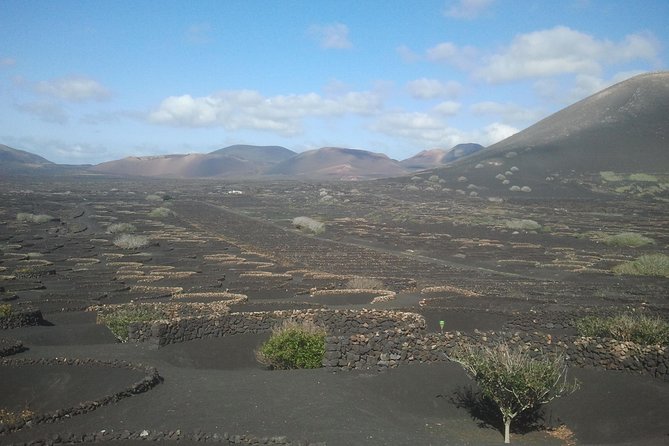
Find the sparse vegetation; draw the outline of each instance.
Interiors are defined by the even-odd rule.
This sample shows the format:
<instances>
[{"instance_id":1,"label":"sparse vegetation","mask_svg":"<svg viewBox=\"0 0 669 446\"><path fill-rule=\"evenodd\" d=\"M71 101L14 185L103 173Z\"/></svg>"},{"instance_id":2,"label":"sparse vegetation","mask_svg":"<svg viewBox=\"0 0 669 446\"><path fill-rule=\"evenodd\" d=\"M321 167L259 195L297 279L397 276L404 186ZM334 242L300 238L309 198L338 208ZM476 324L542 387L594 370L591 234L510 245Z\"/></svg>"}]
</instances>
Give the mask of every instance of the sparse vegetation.
<instances>
[{"instance_id":1,"label":"sparse vegetation","mask_svg":"<svg viewBox=\"0 0 669 446\"><path fill-rule=\"evenodd\" d=\"M625 178L620 175L619 175L612 171L601 171L600 174L601 179L608 182L617 182L625 180L623 179Z\"/></svg>"},{"instance_id":2,"label":"sparse vegetation","mask_svg":"<svg viewBox=\"0 0 669 446\"><path fill-rule=\"evenodd\" d=\"M117 223L107 226L107 232L111 234L122 233L132 233L136 232L136 227L129 223Z\"/></svg>"},{"instance_id":3,"label":"sparse vegetation","mask_svg":"<svg viewBox=\"0 0 669 446\"><path fill-rule=\"evenodd\" d=\"M630 181L641 182L651 182L656 183L659 181L657 177L653 175L642 173L634 173L636 174L631 174L629 175L629 179Z\"/></svg>"},{"instance_id":4,"label":"sparse vegetation","mask_svg":"<svg viewBox=\"0 0 669 446\"><path fill-rule=\"evenodd\" d=\"M325 230L325 226L323 223L308 217L302 216L293 219L292 224L298 229L305 231L311 232L315 234L322 234Z\"/></svg>"},{"instance_id":5,"label":"sparse vegetation","mask_svg":"<svg viewBox=\"0 0 669 446\"><path fill-rule=\"evenodd\" d=\"M466 344L454 350L450 359L462 365L466 372L478 385L484 397L493 402L499 408L505 427L504 437L506 443L510 443L510 428L512 420L525 411L534 410L556 398L574 391L578 386L577 382L570 383L567 379L567 367L563 357L559 355L549 355L534 359L528 352L502 344L492 347Z\"/></svg>"},{"instance_id":6,"label":"sparse vegetation","mask_svg":"<svg viewBox=\"0 0 669 446\"><path fill-rule=\"evenodd\" d=\"M352 289L383 289L384 285L383 281L374 278L362 277L354 277L347 282L347 288Z\"/></svg>"},{"instance_id":7,"label":"sparse vegetation","mask_svg":"<svg viewBox=\"0 0 669 446\"><path fill-rule=\"evenodd\" d=\"M39 224L48 222L54 220L55 218L51 216L46 214L42 214L22 213L18 213L16 217L17 221L32 223L37 223Z\"/></svg>"},{"instance_id":8,"label":"sparse vegetation","mask_svg":"<svg viewBox=\"0 0 669 446\"><path fill-rule=\"evenodd\" d=\"M541 229L541 225L537 222L533 220L527 219L516 219L512 220L508 220L504 221L504 226L509 229L516 230L534 231Z\"/></svg>"},{"instance_id":9,"label":"sparse vegetation","mask_svg":"<svg viewBox=\"0 0 669 446\"><path fill-rule=\"evenodd\" d=\"M150 194L145 197L145 199L148 201L156 202L163 201L163 199L160 195L154 194Z\"/></svg>"},{"instance_id":10,"label":"sparse vegetation","mask_svg":"<svg viewBox=\"0 0 669 446\"><path fill-rule=\"evenodd\" d=\"M629 341L644 345L669 345L669 322L657 316L652 316L642 313L626 313L609 317L589 316L577 320L575 324L578 331L581 336L590 337L606 337L615 339L621 341Z\"/></svg>"},{"instance_id":11,"label":"sparse vegetation","mask_svg":"<svg viewBox=\"0 0 669 446\"><path fill-rule=\"evenodd\" d=\"M626 262L616 266L613 269L613 273L621 275L633 275L652 276L669 277L669 256L662 254L651 254L649 255L644 255L633 261Z\"/></svg>"},{"instance_id":12,"label":"sparse vegetation","mask_svg":"<svg viewBox=\"0 0 669 446\"><path fill-rule=\"evenodd\" d=\"M12 312L12 308L11 304L0 304L0 318L4 317L8 317Z\"/></svg>"},{"instance_id":13,"label":"sparse vegetation","mask_svg":"<svg viewBox=\"0 0 669 446\"><path fill-rule=\"evenodd\" d=\"M26 421L32 418L35 414L35 412L26 407L18 412L13 411L6 409L0 409L0 425L12 425L17 423L21 421Z\"/></svg>"},{"instance_id":14,"label":"sparse vegetation","mask_svg":"<svg viewBox=\"0 0 669 446\"><path fill-rule=\"evenodd\" d=\"M630 247L638 247L654 243L654 240L637 233L628 232L618 233L620 234L606 236L601 240L606 244L611 246Z\"/></svg>"},{"instance_id":15,"label":"sparse vegetation","mask_svg":"<svg viewBox=\"0 0 669 446\"><path fill-rule=\"evenodd\" d=\"M136 306L134 307L121 307L102 313L98 313L97 318L97 323L102 324L107 326L117 339L123 342L128 341L128 325L135 322L145 322L162 319L164 316L162 312L151 307L147 306Z\"/></svg>"},{"instance_id":16,"label":"sparse vegetation","mask_svg":"<svg viewBox=\"0 0 669 446\"><path fill-rule=\"evenodd\" d=\"M165 218L171 215L172 211L168 208L164 207L159 207L154 209L148 214L150 217L159 218Z\"/></svg>"},{"instance_id":17,"label":"sparse vegetation","mask_svg":"<svg viewBox=\"0 0 669 446\"><path fill-rule=\"evenodd\" d=\"M274 328L270 338L260 348L256 353L257 360L272 369L296 369L321 367L323 358L325 354L325 329L309 321L298 322L291 320L285 320L282 324Z\"/></svg>"},{"instance_id":18,"label":"sparse vegetation","mask_svg":"<svg viewBox=\"0 0 669 446\"><path fill-rule=\"evenodd\" d=\"M145 247L149 245L150 241L148 237L140 235L126 234L124 233L117 237L113 242L114 245L120 248L125 249L137 249Z\"/></svg>"}]
</instances>

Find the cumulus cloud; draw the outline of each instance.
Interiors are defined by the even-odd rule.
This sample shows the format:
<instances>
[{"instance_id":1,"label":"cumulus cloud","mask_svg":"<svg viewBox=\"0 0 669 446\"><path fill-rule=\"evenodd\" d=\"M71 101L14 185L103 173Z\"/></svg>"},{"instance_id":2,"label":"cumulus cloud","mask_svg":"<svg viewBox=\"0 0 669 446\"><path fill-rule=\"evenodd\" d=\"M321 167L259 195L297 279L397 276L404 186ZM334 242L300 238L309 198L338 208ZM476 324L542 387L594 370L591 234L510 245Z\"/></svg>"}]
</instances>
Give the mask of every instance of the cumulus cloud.
<instances>
[{"instance_id":1,"label":"cumulus cloud","mask_svg":"<svg viewBox=\"0 0 669 446\"><path fill-rule=\"evenodd\" d=\"M461 104L457 102L453 101L447 101L437 104L433 109L434 112L440 115L448 116L457 114L461 108Z\"/></svg>"},{"instance_id":2,"label":"cumulus cloud","mask_svg":"<svg viewBox=\"0 0 669 446\"><path fill-rule=\"evenodd\" d=\"M445 83L435 79L420 78L407 83L407 89L412 97L416 99L428 99L443 98L447 97L452 98L458 96L462 90L462 85L455 81L449 81Z\"/></svg>"},{"instance_id":3,"label":"cumulus cloud","mask_svg":"<svg viewBox=\"0 0 669 446\"><path fill-rule=\"evenodd\" d=\"M493 4L494 0L459 0L454 2L450 2L451 6L444 11L444 14L449 17L461 19L473 19L479 16L489 8Z\"/></svg>"},{"instance_id":4,"label":"cumulus cloud","mask_svg":"<svg viewBox=\"0 0 669 446\"><path fill-rule=\"evenodd\" d=\"M194 97L190 95L174 96L164 99L155 111L149 114L148 118L152 123L189 127L221 127L228 130L253 129L270 131L285 135L294 135L302 132L302 119L310 117L335 117L347 115L370 115L379 110L381 103L379 95L369 92L349 92L337 96L325 98L315 93L276 96L266 97L254 90L235 90L219 92L205 97Z\"/></svg>"},{"instance_id":5,"label":"cumulus cloud","mask_svg":"<svg viewBox=\"0 0 669 446\"><path fill-rule=\"evenodd\" d=\"M448 63L462 69L468 69L474 66L479 52L474 46L459 46L451 42L442 42L426 50L425 56L427 60L434 62Z\"/></svg>"},{"instance_id":6,"label":"cumulus cloud","mask_svg":"<svg viewBox=\"0 0 669 446\"><path fill-rule=\"evenodd\" d=\"M449 148L459 143L464 142L466 138L464 134L457 129L449 127L443 120L429 114L421 112L396 112L385 114L382 116L371 125L371 130L396 138L401 138L409 142L416 147L445 147Z\"/></svg>"},{"instance_id":7,"label":"cumulus cloud","mask_svg":"<svg viewBox=\"0 0 669 446\"><path fill-rule=\"evenodd\" d=\"M492 115L500 117L504 121L518 123L525 125L536 121L541 117L542 113L541 111L518 105L518 104L508 102L504 103L489 101L485 101L470 105L470 110L476 115Z\"/></svg>"},{"instance_id":8,"label":"cumulus cloud","mask_svg":"<svg viewBox=\"0 0 669 446\"><path fill-rule=\"evenodd\" d=\"M558 26L551 29L533 32L516 36L510 44L500 52L491 56L483 68L477 72L477 76L493 83L513 81L521 79L549 77L567 74L575 74L597 76L601 74L603 66L639 60L656 61L659 53L659 44L650 34L634 34L626 36L622 41L617 43L596 38L588 34L577 31L565 26Z\"/></svg>"},{"instance_id":9,"label":"cumulus cloud","mask_svg":"<svg viewBox=\"0 0 669 446\"><path fill-rule=\"evenodd\" d=\"M345 24L337 23L324 25L313 25L308 28L308 34L317 41L318 41L321 47L327 49L344 49L351 48L352 44L349 38L349 29Z\"/></svg>"},{"instance_id":10,"label":"cumulus cloud","mask_svg":"<svg viewBox=\"0 0 669 446\"><path fill-rule=\"evenodd\" d=\"M103 101L109 99L111 95L110 91L96 80L82 76L74 76L55 79L47 81L41 81L35 84L34 88L36 92L49 96L68 101L76 102L95 101Z\"/></svg>"},{"instance_id":11,"label":"cumulus cloud","mask_svg":"<svg viewBox=\"0 0 669 446\"><path fill-rule=\"evenodd\" d=\"M478 140L481 141L480 144L487 146L503 140L513 135L519 131L517 128L504 124L495 122L485 127Z\"/></svg>"}]
</instances>

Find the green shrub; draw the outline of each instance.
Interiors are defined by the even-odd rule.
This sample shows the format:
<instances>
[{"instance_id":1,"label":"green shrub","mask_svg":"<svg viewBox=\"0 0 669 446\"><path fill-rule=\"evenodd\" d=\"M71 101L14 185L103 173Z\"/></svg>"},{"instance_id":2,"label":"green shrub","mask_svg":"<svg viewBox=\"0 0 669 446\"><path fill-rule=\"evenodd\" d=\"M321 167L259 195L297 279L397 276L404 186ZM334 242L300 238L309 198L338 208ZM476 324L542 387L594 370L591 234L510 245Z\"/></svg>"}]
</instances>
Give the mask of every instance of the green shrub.
<instances>
[{"instance_id":1,"label":"green shrub","mask_svg":"<svg viewBox=\"0 0 669 446\"><path fill-rule=\"evenodd\" d=\"M260 348L256 354L258 361L272 369L296 369L321 367L325 352L325 339L326 333L324 329L311 322L304 321L300 322L285 320L282 324L274 328L270 337Z\"/></svg>"},{"instance_id":2,"label":"green shrub","mask_svg":"<svg viewBox=\"0 0 669 446\"><path fill-rule=\"evenodd\" d=\"M625 178L611 171L603 171L599 173L602 179L603 180L609 182L616 182L623 181L624 179Z\"/></svg>"},{"instance_id":3,"label":"green shrub","mask_svg":"<svg viewBox=\"0 0 669 446\"><path fill-rule=\"evenodd\" d=\"M383 289L384 285L383 281L375 278L361 277L354 277L347 282L347 288L352 289Z\"/></svg>"},{"instance_id":4,"label":"green shrub","mask_svg":"<svg viewBox=\"0 0 669 446\"><path fill-rule=\"evenodd\" d=\"M294 218L292 222L294 226L298 229L311 232L315 234L322 234L325 230L325 226L323 223L308 217L302 216Z\"/></svg>"},{"instance_id":5,"label":"green shrub","mask_svg":"<svg viewBox=\"0 0 669 446\"><path fill-rule=\"evenodd\" d=\"M150 241L148 237L140 235L126 234L122 234L113 241L114 245L120 248L125 249L136 249L145 247L149 245Z\"/></svg>"},{"instance_id":6,"label":"green shrub","mask_svg":"<svg viewBox=\"0 0 669 446\"><path fill-rule=\"evenodd\" d=\"M129 223L114 223L116 224L112 224L107 227L107 232L112 234L119 233L131 233L136 232L136 227L133 225Z\"/></svg>"},{"instance_id":7,"label":"green shrub","mask_svg":"<svg viewBox=\"0 0 669 446\"><path fill-rule=\"evenodd\" d=\"M163 207L160 207L153 209L149 214L150 217L159 218L165 218L171 215L172 211L168 208Z\"/></svg>"},{"instance_id":8,"label":"green shrub","mask_svg":"<svg viewBox=\"0 0 669 446\"><path fill-rule=\"evenodd\" d=\"M27 222L32 223L36 223L40 224L54 220L54 217L44 214L39 214L37 215L29 213L18 213L16 217L17 221Z\"/></svg>"},{"instance_id":9,"label":"green shrub","mask_svg":"<svg viewBox=\"0 0 669 446\"><path fill-rule=\"evenodd\" d=\"M658 178L656 176L648 174L642 173L637 173L629 175L629 180L631 181L642 182L651 182L656 183L658 182Z\"/></svg>"},{"instance_id":10,"label":"green shrub","mask_svg":"<svg viewBox=\"0 0 669 446\"><path fill-rule=\"evenodd\" d=\"M517 349L513 349L506 344L501 344L495 347L466 345L455 348L450 359L462 365L466 372L478 385L484 397L492 401L499 408L505 427L505 443L510 443L510 426L513 419L523 412L536 409L540 406L566 393L570 393L577 389L579 382L568 383L567 378L567 367L563 357L559 355L551 355L533 359L528 352Z\"/></svg>"},{"instance_id":11,"label":"green shrub","mask_svg":"<svg viewBox=\"0 0 669 446\"><path fill-rule=\"evenodd\" d=\"M514 220L508 220L504 221L504 226L509 229L516 230L523 230L530 231L537 230L541 229L541 225L534 220L526 219L516 219Z\"/></svg>"},{"instance_id":12,"label":"green shrub","mask_svg":"<svg viewBox=\"0 0 669 446\"><path fill-rule=\"evenodd\" d=\"M12 312L12 308L11 304L0 304L0 317L5 317L9 316Z\"/></svg>"},{"instance_id":13,"label":"green shrub","mask_svg":"<svg viewBox=\"0 0 669 446\"><path fill-rule=\"evenodd\" d=\"M151 201L156 202L163 201L163 199L160 195L154 194L150 194L145 197L145 198L147 201Z\"/></svg>"},{"instance_id":14,"label":"green shrub","mask_svg":"<svg viewBox=\"0 0 669 446\"><path fill-rule=\"evenodd\" d=\"M580 335L587 337L603 337L612 338L621 341L631 341L643 345L669 345L669 323L661 318L656 316L651 316L641 313L630 314L626 313L610 317L589 316L577 320L575 325Z\"/></svg>"},{"instance_id":15,"label":"green shrub","mask_svg":"<svg viewBox=\"0 0 669 446\"><path fill-rule=\"evenodd\" d=\"M601 239L606 244L610 246L629 247L638 247L654 243L654 240L637 233L628 232L620 233L619 234L606 236Z\"/></svg>"},{"instance_id":16,"label":"green shrub","mask_svg":"<svg viewBox=\"0 0 669 446\"><path fill-rule=\"evenodd\" d=\"M613 268L613 273L621 275L633 275L652 276L669 277L669 256L662 254L652 254L648 255L644 255L635 260L618 265Z\"/></svg>"},{"instance_id":17,"label":"green shrub","mask_svg":"<svg viewBox=\"0 0 669 446\"><path fill-rule=\"evenodd\" d=\"M96 323L106 325L114 335L118 339L124 342L128 340L128 325L134 322L147 322L157 320L164 318L164 314L160 311L152 307L139 305L135 307L121 307L115 308L110 311L102 313L98 313Z\"/></svg>"}]
</instances>

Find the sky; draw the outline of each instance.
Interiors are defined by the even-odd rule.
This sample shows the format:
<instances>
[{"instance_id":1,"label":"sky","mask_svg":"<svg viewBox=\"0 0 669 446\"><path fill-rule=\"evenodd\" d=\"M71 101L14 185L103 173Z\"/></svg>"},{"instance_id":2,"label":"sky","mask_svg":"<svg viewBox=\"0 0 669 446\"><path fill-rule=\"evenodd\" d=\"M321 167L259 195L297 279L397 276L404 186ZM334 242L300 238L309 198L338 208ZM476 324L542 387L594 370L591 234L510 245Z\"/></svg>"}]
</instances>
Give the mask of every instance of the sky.
<instances>
[{"instance_id":1,"label":"sky","mask_svg":"<svg viewBox=\"0 0 669 446\"><path fill-rule=\"evenodd\" d=\"M0 0L0 143L35 153L56 163L93 164L130 156L147 156L174 153L206 153L232 144L281 145L297 152L324 147L348 147L380 152L400 161L428 148L451 149L455 144L471 142L490 145L599 90L642 72L666 70L669 53L669 0L327 0L222 0L218 1L128 0Z\"/></svg>"}]
</instances>

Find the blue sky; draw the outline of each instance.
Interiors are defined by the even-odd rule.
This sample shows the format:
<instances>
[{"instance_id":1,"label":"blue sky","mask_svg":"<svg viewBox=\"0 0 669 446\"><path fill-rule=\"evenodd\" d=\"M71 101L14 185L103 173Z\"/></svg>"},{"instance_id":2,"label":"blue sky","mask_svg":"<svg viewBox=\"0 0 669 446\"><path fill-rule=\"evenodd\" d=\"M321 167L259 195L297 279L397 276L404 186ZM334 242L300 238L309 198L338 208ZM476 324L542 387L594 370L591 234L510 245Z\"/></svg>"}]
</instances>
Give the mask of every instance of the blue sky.
<instances>
[{"instance_id":1,"label":"blue sky","mask_svg":"<svg viewBox=\"0 0 669 446\"><path fill-rule=\"evenodd\" d=\"M327 146L362 148L402 159L428 148L448 148L462 142L494 143L572 103L614 83L641 72L666 70L669 57L669 0L453 0L398 1L394 0L290 0L153 1L137 0L60 1L0 0L0 143L27 150L59 163L95 163L124 157L211 151L232 144L282 145L297 152Z\"/></svg>"}]
</instances>

